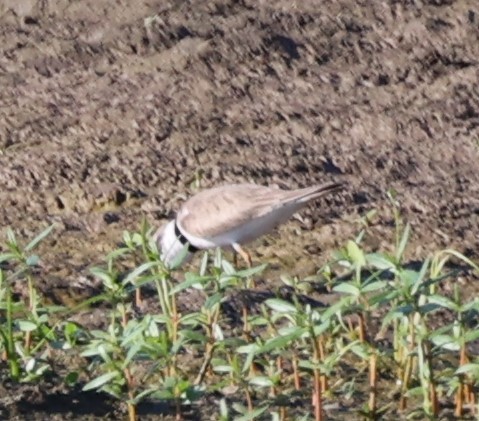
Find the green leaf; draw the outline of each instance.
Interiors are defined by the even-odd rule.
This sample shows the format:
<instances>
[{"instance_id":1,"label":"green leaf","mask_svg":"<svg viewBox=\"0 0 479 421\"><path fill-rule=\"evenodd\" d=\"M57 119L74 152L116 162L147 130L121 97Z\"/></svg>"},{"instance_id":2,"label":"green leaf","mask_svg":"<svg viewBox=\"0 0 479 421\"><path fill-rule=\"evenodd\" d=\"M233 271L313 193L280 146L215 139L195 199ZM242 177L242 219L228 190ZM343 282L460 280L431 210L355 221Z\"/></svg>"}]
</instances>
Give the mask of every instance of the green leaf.
<instances>
[{"instance_id":1,"label":"green leaf","mask_svg":"<svg viewBox=\"0 0 479 421\"><path fill-rule=\"evenodd\" d=\"M98 353L107 364L111 363L112 361L111 357L108 352L111 351L111 345L109 344L100 344L98 347Z\"/></svg>"},{"instance_id":2,"label":"green leaf","mask_svg":"<svg viewBox=\"0 0 479 421\"><path fill-rule=\"evenodd\" d=\"M165 275L160 273L154 273L150 275L144 275L135 280L134 285L135 289L151 283L157 280L162 280Z\"/></svg>"},{"instance_id":3,"label":"green leaf","mask_svg":"<svg viewBox=\"0 0 479 421\"><path fill-rule=\"evenodd\" d=\"M224 334L222 329L218 323L214 323L213 326L213 338L217 341L223 341L224 339Z\"/></svg>"},{"instance_id":4,"label":"green leaf","mask_svg":"<svg viewBox=\"0 0 479 421\"><path fill-rule=\"evenodd\" d=\"M142 234L136 232L134 233L133 233L131 237L131 241L134 245L138 246L144 243ZM146 234L146 231L143 232ZM152 234L152 233L153 232L149 233Z\"/></svg>"},{"instance_id":5,"label":"green leaf","mask_svg":"<svg viewBox=\"0 0 479 421\"><path fill-rule=\"evenodd\" d=\"M10 244L10 245L17 246L17 243L15 234L11 228L10 227L7 229L6 236L7 234L7 239Z\"/></svg>"},{"instance_id":6,"label":"green leaf","mask_svg":"<svg viewBox=\"0 0 479 421\"><path fill-rule=\"evenodd\" d=\"M119 248L114 250L107 255L105 259L106 261L113 260L117 259L117 258L122 256L127 253L130 252L130 249L125 247L123 248Z\"/></svg>"},{"instance_id":7,"label":"green leaf","mask_svg":"<svg viewBox=\"0 0 479 421\"><path fill-rule=\"evenodd\" d=\"M143 344L140 342L138 342L133 344L133 346L129 349L125 359L123 362L122 367L123 369L127 368L130 363L134 357L138 354L141 349Z\"/></svg>"},{"instance_id":8,"label":"green leaf","mask_svg":"<svg viewBox=\"0 0 479 421\"><path fill-rule=\"evenodd\" d=\"M369 349L367 345L363 343L359 343L354 346L351 347L351 351L359 357L365 360L368 359L370 354Z\"/></svg>"},{"instance_id":9,"label":"green leaf","mask_svg":"<svg viewBox=\"0 0 479 421\"><path fill-rule=\"evenodd\" d=\"M292 287L294 286L295 282L289 275L281 274L280 276L280 280L287 286ZM314 280L316 280L315 278Z\"/></svg>"},{"instance_id":10,"label":"green leaf","mask_svg":"<svg viewBox=\"0 0 479 421\"><path fill-rule=\"evenodd\" d=\"M72 371L74 372L70 372L65 376L64 381L68 386L74 386L77 382L79 377L79 373L76 371Z\"/></svg>"},{"instance_id":11,"label":"green leaf","mask_svg":"<svg viewBox=\"0 0 479 421\"><path fill-rule=\"evenodd\" d=\"M245 354L256 353L260 348L258 344L254 343L250 343L250 344L243 345L238 347L236 350L237 353L241 354Z\"/></svg>"},{"instance_id":12,"label":"green leaf","mask_svg":"<svg viewBox=\"0 0 479 421\"><path fill-rule=\"evenodd\" d=\"M80 328L78 324L74 322L70 321L68 321L65 323L64 330L65 335L71 336L80 330Z\"/></svg>"},{"instance_id":13,"label":"green leaf","mask_svg":"<svg viewBox=\"0 0 479 421\"><path fill-rule=\"evenodd\" d=\"M28 256L26 260L26 264L30 267L33 267L38 266L40 259L38 255L30 255L32 256Z\"/></svg>"},{"instance_id":14,"label":"green leaf","mask_svg":"<svg viewBox=\"0 0 479 421\"><path fill-rule=\"evenodd\" d=\"M278 299L266 299L265 304L272 310L281 313L289 313L296 314L297 312L297 308L292 304L284 300Z\"/></svg>"},{"instance_id":15,"label":"green leaf","mask_svg":"<svg viewBox=\"0 0 479 421\"><path fill-rule=\"evenodd\" d=\"M135 285L134 280L139 277L142 273L151 269L156 266L158 266L158 262L146 262L141 265L128 274L123 280L123 285L131 284Z\"/></svg>"},{"instance_id":16,"label":"green leaf","mask_svg":"<svg viewBox=\"0 0 479 421\"><path fill-rule=\"evenodd\" d=\"M220 421L225 421L230 419L229 415L228 405L226 404L226 400L227 399L223 398L219 401L220 417Z\"/></svg>"},{"instance_id":17,"label":"green leaf","mask_svg":"<svg viewBox=\"0 0 479 421\"><path fill-rule=\"evenodd\" d=\"M247 354L246 358L244 361L242 369L242 373L246 373L250 368L253 362L254 357L258 351L259 347L257 344L249 344L247 345L241 346L237 348L237 353L242 354Z\"/></svg>"},{"instance_id":18,"label":"green leaf","mask_svg":"<svg viewBox=\"0 0 479 421\"><path fill-rule=\"evenodd\" d=\"M342 297L327 308L322 314L322 318L325 320L331 319L334 315L338 315L338 317L340 317L340 313L345 310L350 308L353 298L349 295L348 296L344 296Z\"/></svg>"},{"instance_id":19,"label":"green leaf","mask_svg":"<svg viewBox=\"0 0 479 421\"><path fill-rule=\"evenodd\" d=\"M249 384L252 385L262 387L270 387L274 386L274 382L268 377L264 376L257 376L255 377L254 377L249 380Z\"/></svg>"},{"instance_id":20,"label":"green leaf","mask_svg":"<svg viewBox=\"0 0 479 421\"><path fill-rule=\"evenodd\" d=\"M376 282L372 282L366 285L361 288L363 293L366 292L370 292L385 288L388 284L388 282L384 281L374 281Z\"/></svg>"},{"instance_id":21,"label":"green leaf","mask_svg":"<svg viewBox=\"0 0 479 421\"><path fill-rule=\"evenodd\" d=\"M133 240L132 241L132 236L129 231L124 230L123 233L123 242L128 245L131 244L132 244Z\"/></svg>"},{"instance_id":22,"label":"green leaf","mask_svg":"<svg viewBox=\"0 0 479 421\"><path fill-rule=\"evenodd\" d=\"M410 225L408 222L403 232L403 234L396 253L396 257L397 263L401 261L407 244L409 239L410 233Z\"/></svg>"},{"instance_id":23,"label":"green leaf","mask_svg":"<svg viewBox=\"0 0 479 421\"><path fill-rule=\"evenodd\" d=\"M467 257L453 249L445 249L447 250L443 250L438 254L449 254L457 258L458 259L463 261L477 272L479 273L479 266L475 264L472 260L468 259Z\"/></svg>"},{"instance_id":24,"label":"green leaf","mask_svg":"<svg viewBox=\"0 0 479 421\"><path fill-rule=\"evenodd\" d=\"M248 412L244 415L239 417L235 417L233 421L248 421L253 420L258 417L270 407L268 406L264 406L250 412Z\"/></svg>"},{"instance_id":25,"label":"green leaf","mask_svg":"<svg viewBox=\"0 0 479 421\"><path fill-rule=\"evenodd\" d=\"M174 295L195 285L203 285L210 281L214 279L212 276L202 276L192 273L188 272L185 276L185 281L178 284L170 290L170 295Z\"/></svg>"},{"instance_id":26,"label":"green leaf","mask_svg":"<svg viewBox=\"0 0 479 421\"><path fill-rule=\"evenodd\" d=\"M473 300L463 305L463 312L468 312L472 310L477 311L479 311L479 300L478 298L474 298Z\"/></svg>"},{"instance_id":27,"label":"green leaf","mask_svg":"<svg viewBox=\"0 0 479 421\"><path fill-rule=\"evenodd\" d=\"M467 332L466 333L464 337L466 343L473 341L475 341L478 337L479 339L479 330L475 329Z\"/></svg>"},{"instance_id":28,"label":"green leaf","mask_svg":"<svg viewBox=\"0 0 479 421\"><path fill-rule=\"evenodd\" d=\"M15 260L17 257L17 255L13 253L3 253L5 254L0 254L0 263L11 260Z\"/></svg>"},{"instance_id":29,"label":"green leaf","mask_svg":"<svg viewBox=\"0 0 479 421\"><path fill-rule=\"evenodd\" d=\"M213 370L218 373L229 373L233 372L233 367L232 367L228 365L216 365L218 366L213 366Z\"/></svg>"},{"instance_id":30,"label":"green leaf","mask_svg":"<svg viewBox=\"0 0 479 421\"><path fill-rule=\"evenodd\" d=\"M288 345L292 342L300 337L305 333L306 329L297 327L292 333L287 335L275 337L266 341L267 342L256 351L259 353L264 353L279 349L284 347Z\"/></svg>"},{"instance_id":31,"label":"green leaf","mask_svg":"<svg viewBox=\"0 0 479 421\"><path fill-rule=\"evenodd\" d=\"M228 275L232 276L236 276L236 270L233 265L229 262L227 260L223 259L221 262L222 269L225 274Z\"/></svg>"},{"instance_id":32,"label":"green leaf","mask_svg":"<svg viewBox=\"0 0 479 421\"><path fill-rule=\"evenodd\" d=\"M387 313L385 317L383 317L382 328L383 330L392 320L407 316L412 312L414 311L414 307L411 305L405 305L393 309Z\"/></svg>"},{"instance_id":33,"label":"green leaf","mask_svg":"<svg viewBox=\"0 0 479 421\"><path fill-rule=\"evenodd\" d=\"M221 269L222 265L222 260L223 260L221 248L217 247L215 250L214 261L213 259L213 264L215 268Z\"/></svg>"},{"instance_id":34,"label":"green leaf","mask_svg":"<svg viewBox=\"0 0 479 421\"><path fill-rule=\"evenodd\" d=\"M30 358L27 362L25 366L25 370L29 373L32 373L34 370L37 362L35 358Z\"/></svg>"},{"instance_id":35,"label":"green leaf","mask_svg":"<svg viewBox=\"0 0 479 421\"><path fill-rule=\"evenodd\" d=\"M191 330L182 330L178 333L181 335L186 339L193 341L200 344L204 344L208 342L208 337L204 334L203 333Z\"/></svg>"},{"instance_id":36,"label":"green leaf","mask_svg":"<svg viewBox=\"0 0 479 421\"><path fill-rule=\"evenodd\" d=\"M170 400L175 399L175 396L172 390L170 389L165 389L163 390L156 390L158 391L152 393L152 397L159 400Z\"/></svg>"},{"instance_id":37,"label":"green leaf","mask_svg":"<svg viewBox=\"0 0 479 421\"><path fill-rule=\"evenodd\" d=\"M53 224L49 227L48 227L38 235L25 247L25 251L27 252L33 250L45 237L49 235L51 231L55 228L56 224Z\"/></svg>"},{"instance_id":38,"label":"green leaf","mask_svg":"<svg viewBox=\"0 0 479 421\"><path fill-rule=\"evenodd\" d=\"M157 390L156 386L155 388L150 388L143 391L137 395L132 399L128 399L126 402L136 405L146 398L147 397L151 395L157 391Z\"/></svg>"},{"instance_id":39,"label":"green leaf","mask_svg":"<svg viewBox=\"0 0 479 421\"><path fill-rule=\"evenodd\" d=\"M405 396L408 397L418 397L422 395L424 396L424 389L422 386L418 386L416 387L412 387L406 391Z\"/></svg>"},{"instance_id":40,"label":"green leaf","mask_svg":"<svg viewBox=\"0 0 479 421\"><path fill-rule=\"evenodd\" d=\"M344 293L352 295L356 297L360 296L360 292L359 288L351 283L345 282L344 282L334 286L333 290L336 292Z\"/></svg>"},{"instance_id":41,"label":"green leaf","mask_svg":"<svg viewBox=\"0 0 479 421\"><path fill-rule=\"evenodd\" d=\"M351 240L349 240L346 247L347 249L348 255L352 261L356 266L364 266L366 265L366 261L365 256L363 252L355 242Z\"/></svg>"},{"instance_id":42,"label":"green leaf","mask_svg":"<svg viewBox=\"0 0 479 421\"><path fill-rule=\"evenodd\" d=\"M426 304L419 306L418 311L421 315L424 315L428 313L432 312L441 308L440 306L434 303L426 303Z\"/></svg>"},{"instance_id":43,"label":"green leaf","mask_svg":"<svg viewBox=\"0 0 479 421\"><path fill-rule=\"evenodd\" d=\"M223 298L223 294L219 293L212 294L214 295L208 297L204 304L204 308L207 309L211 309L216 305L220 303L224 297Z\"/></svg>"},{"instance_id":44,"label":"green leaf","mask_svg":"<svg viewBox=\"0 0 479 421\"><path fill-rule=\"evenodd\" d=\"M86 391L94 389L99 389L103 386L111 382L111 381L120 377L119 373L117 371L113 371L104 374L96 378L89 382L84 386L82 390Z\"/></svg>"},{"instance_id":45,"label":"green leaf","mask_svg":"<svg viewBox=\"0 0 479 421\"><path fill-rule=\"evenodd\" d=\"M97 339L101 339L107 342L108 342L112 339L109 333L106 332L101 330L94 330L90 331L90 333L93 337Z\"/></svg>"},{"instance_id":46,"label":"green leaf","mask_svg":"<svg viewBox=\"0 0 479 421\"><path fill-rule=\"evenodd\" d=\"M423 281L426 275L427 270L429 266L430 260L431 259L426 259L423 264L420 271L417 274L417 278L415 279L414 284L411 290L411 295L415 295L419 289L423 284Z\"/></svg>"},{"instance_id":47,"label":"green leaf","mask_svg":"<svg viewBox=\"0 0 479 421\"><path fill-rule=\"evenodd\" d=\"M175 270L179 268L188 255L189 253L188 249L190 245L187 243L178 254L169 267L171 270Z\"/></svg>"},{"instance_id":48,"label":"green leaf","mask_svg":"<svg viewBox=\"0 0 479 421\"><path fill-rule=\"evenodd\" d=\"M208 253L204 251L203 256L201 262L199 273L200 276L204 276L206 273L208 265Z\"/></svg>"},{"instance_id":49,"label":"green leaf","mask_svg":"<svg viewBox=\"0 0 479 421\"><path fill-rule=\"evenodd\" d=\"M329 329L331 325L331 321L332 320L328 319L326 321L320 324L315 325L313 329L314 335L317 337L321 335Z\"/></svg>"},{"instance_id":50,"label":"green leaf","mask_svg":"<svg viewBox=\"0 0 479 421\"><path fill-rule=\"evenodd\" d=\"M97 347L96 346L93 346L89 347L80 353L80 356L85 357L92 357L100 355L100 354Z\"/></svg>"},{"instance_id":51,"label":"green leaf","mask_svg":"<svg viewBox=\"0 0 479 421\"><path fill-rule=\"evenodd\" d=\"M263 264L258 266L238 271L236 271L235 275L241 278L247 278L262 272L267 266L267 264Z\"/></svg>"},{"instance_id":52,"label":"green leaf","mask_svg":"<svg viewBox=\"0 0 479 421\"><path fill-rule=\"evenodd\" d=\"M382 270L388 270L395 271L396 267L394 263L387 255L380 253L370 253L365 256L366 261L368 265L372 266L377 269Z\"/></svg>"},{"instance_id":53,"label":"green leaf","mask_svg":"<svg viewBox=\"0 0 479 421\"><path fill-rule=\"evenodd\" d=\"M456 370L455 374L471 374L477 379L479 376L479 364L475 363L468 363L470 364L465 364L461 366Z\"/></svg>"},{"instance_id":54,"label":"green leaf","mask_svg":"<svg viewBox=\"0 0 479 421\"><path fill-rule=\"evenodd\" d=\"M106 285L110 287L111 286L115 285L115 280L112 275L108 272L101 268L95 267L94 267L90 269L90 271L94 276L98 278Z\"/></svg>"},{"instance_id":55,"label":"green leaf","mask_svg":"<svg viewBox=\"0 0 479 421\"><path fill-rule=\"evenodd\" d=\"M17 321L20 330L24 332L30 332L36 330L37 326L36 324L30 321L25 320L24 320Z\"/></svg>"},{"instance_id":56,"label":"green leaf","mask_svg":"<svg viewBox=\"0 0 479 421\"><path fill-rule=\"evenodd\" d=\"M191 325L196 326L199 324L203 323L207 323L206 318L206 316L200 313L194 312L188 314L184 314L180 319L180 325Z\"/></svg>"},{"instance_id":57,"label":"green leaf","mask_svg":"<svg viewBox=\"0 0 479 421\"><path fill-rule=\"evenodd\" d=\"M436 335L438 336L433 336L431 339L434 344L434 345L447 350L454 351L458 351L460 348L460 346L455 338L450 335Z\"/></svg>"},{"instance_id":58,"label":"green leaf","mask_svg":"<svg viewBox=\"0 0 479 421\"><path fill-rule=\"evenodd\" d=\"M451 309L449 310L457 311L458 307L456 303L452 300L444 296L440 295L432 295L428 297L428 301L432 303L434 303L444 308Z\"/></svg>"}]
</instances>

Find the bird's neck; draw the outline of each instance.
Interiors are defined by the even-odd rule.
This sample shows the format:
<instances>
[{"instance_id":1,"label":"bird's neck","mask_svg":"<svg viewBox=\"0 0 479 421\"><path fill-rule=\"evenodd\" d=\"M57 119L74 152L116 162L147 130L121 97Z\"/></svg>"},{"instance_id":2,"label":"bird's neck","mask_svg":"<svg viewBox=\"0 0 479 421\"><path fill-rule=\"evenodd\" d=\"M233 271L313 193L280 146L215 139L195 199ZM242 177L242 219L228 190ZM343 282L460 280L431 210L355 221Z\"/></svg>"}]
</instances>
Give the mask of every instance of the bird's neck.
<instances>
[{"instance_id":1,"label":"bird's neck","mask_svg":"<svg viewBox=\"0 0 479 421\"><path fill-rule=\"evenodd\" d=\"M188 251L191 253L195 253L200 250L199 249L190 243L183 233L181 231L175 218L174 225L174 231L175 235L178 240L183 246L188 245Z\"/></svg>"}]
</instances>

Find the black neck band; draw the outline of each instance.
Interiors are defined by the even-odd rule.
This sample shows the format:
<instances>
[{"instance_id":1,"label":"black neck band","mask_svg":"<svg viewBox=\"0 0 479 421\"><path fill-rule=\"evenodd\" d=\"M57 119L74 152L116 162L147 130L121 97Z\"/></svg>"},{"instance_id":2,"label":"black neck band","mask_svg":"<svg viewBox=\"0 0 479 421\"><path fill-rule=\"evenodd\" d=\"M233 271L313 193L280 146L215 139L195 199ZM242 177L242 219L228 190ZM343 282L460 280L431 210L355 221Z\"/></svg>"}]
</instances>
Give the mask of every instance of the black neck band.
<instances>
[{"instance_id":1,"label":"black neck band","mask_svg":"<svg viewBox=\"0 0 479 421\"><path fill-rule=\"evenodd\" d=\"M194 253L200 250L199 249L191 244L188 240L181 232L178 227L176 220L175 219L174 230L175 234L178 239L182 245L188 245L188 252L193 253Z\"/></svg>"}]
</instances>

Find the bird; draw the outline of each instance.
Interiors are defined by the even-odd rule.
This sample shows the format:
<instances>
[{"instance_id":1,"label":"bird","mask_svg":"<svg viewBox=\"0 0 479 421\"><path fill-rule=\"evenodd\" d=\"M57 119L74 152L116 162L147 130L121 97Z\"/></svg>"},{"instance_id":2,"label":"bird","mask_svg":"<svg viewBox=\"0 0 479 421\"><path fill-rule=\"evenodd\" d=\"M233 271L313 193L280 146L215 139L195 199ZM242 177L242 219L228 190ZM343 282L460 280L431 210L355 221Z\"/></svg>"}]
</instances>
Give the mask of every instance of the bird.
<instances>
[{"instance_id":1,"label":"bird","mask_svg":"<svg viewBox=\"0 0 479 421\"><path fill-rule=\"evenodd\" d=\"M344 188L344 183L334 181L299 189L287 190L274 187L251 184L233 184L223 185L203 190L194 195L184 202L177 214L175 219L171 220L158 229L154 235L161 259L166 266L171 267L183 253L187 254L179 266L188 261L197 251L220 247L230 247L244 259L248 267L252 266L251 256L242 246L270 232L276 227L289 219L298 211L310 202L332 192L338 191Z\"/></svg>"}]
</instances>

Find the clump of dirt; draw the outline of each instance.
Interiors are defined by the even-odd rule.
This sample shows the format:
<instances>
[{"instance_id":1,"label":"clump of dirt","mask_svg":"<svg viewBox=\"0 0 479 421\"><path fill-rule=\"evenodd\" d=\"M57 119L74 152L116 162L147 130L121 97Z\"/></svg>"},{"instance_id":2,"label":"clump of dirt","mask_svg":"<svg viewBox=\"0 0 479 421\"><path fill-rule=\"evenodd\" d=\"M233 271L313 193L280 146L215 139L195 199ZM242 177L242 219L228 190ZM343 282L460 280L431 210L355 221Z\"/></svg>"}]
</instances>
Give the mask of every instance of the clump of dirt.
<instances>
[{"instance_id":1,"label":"clump of dirt","mask_svg":"<svg viewBox=\"0 0 479 421\"><path fill-rule=\"evenodd\" d=\"M390 236L392 218L385 192L392 187L414 231L413 254L421 254L445 246L455 247L473 259L479 253L479 7L475 1L359 2L353 0L253 2L249 0L112 2L107 0L61 1L7 0L0 5L0 83L3 89L0 98L0 226L10 227L27 239L49 224L57 222L56 235L47 240L41 252L46 270L44 291L53 291L58 283L80 286L87 270L120 241L123 229L136 230L144 216L154 225L173 215L180 202L195 191L195 181L200 177L202 188L235 181L301 187L331 179L349 179L351 187L344 193L324 200L302 212L302 222L294 221L254 245L255 260L270 261L277 270L310 275L327 257L328 250L341 244L357 230L356 219L374 207L382 214L375 226L377 248L386 246L384 238Z\"/></svg>"}]
</instances>

